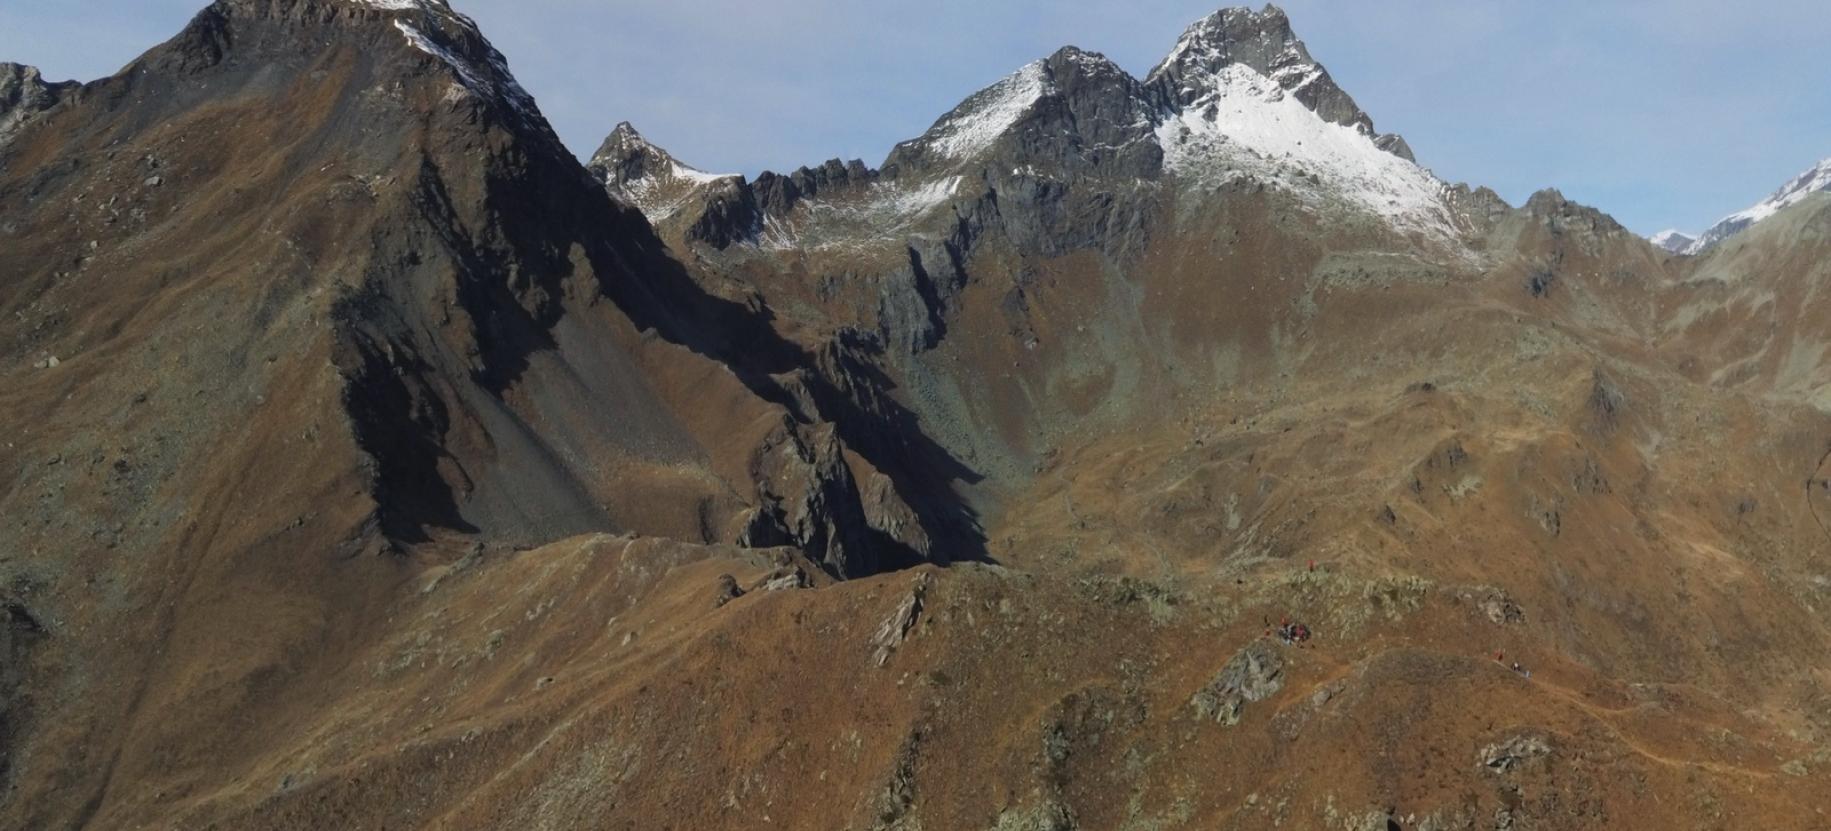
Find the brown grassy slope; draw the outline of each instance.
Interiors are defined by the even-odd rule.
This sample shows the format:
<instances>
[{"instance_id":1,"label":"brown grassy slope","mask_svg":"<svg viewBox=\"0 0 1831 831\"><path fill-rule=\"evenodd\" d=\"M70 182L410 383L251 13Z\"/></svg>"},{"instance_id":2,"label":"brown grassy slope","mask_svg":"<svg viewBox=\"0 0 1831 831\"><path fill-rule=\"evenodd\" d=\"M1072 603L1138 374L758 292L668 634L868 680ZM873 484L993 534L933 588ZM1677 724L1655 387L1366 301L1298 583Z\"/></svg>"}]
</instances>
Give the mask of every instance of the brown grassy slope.
<instances>
[{"instance_id":1,"label":"brown grassy slope","mask_svg":"<svg viewBox=\"0 0 1831 831\"><path fill-rule=\"evenodd\" d=\"M1355 828L1390 811L1404 827L1489 828L1502 818L1531 828L1809 828L1822 820L1823 775L1795 777L1780 768L1809 749L1691 686L1626 684L1540 647L1531 628L1493 623L1471 598L1425 584L1393 584L1388 594L1362 594L1360 581L1305 572L1180 593L1129 580L1030 575L978 566L898 574L807 590L755 591L718 606L720 575L754 586L793 555L694 548L656 540L592 537L429 571L388 606L389 625L345 651L346 662L268 704L259 741L208 740L215 766L151 774L124 787L98 822L153 821L178 827L1028 828L1263 828ZM1237 727L1202 718L1190 701L1237 651L1262 636L1262 619L1291 609L1331 621L1309 648L1274 647L1284 664L1277 692L1244 706ZM877 632L913 591L923 600L906 640L878 661ZM1529 661L1530 681L1465 648L1470 637Z\"/></svg>"}]
</instances>

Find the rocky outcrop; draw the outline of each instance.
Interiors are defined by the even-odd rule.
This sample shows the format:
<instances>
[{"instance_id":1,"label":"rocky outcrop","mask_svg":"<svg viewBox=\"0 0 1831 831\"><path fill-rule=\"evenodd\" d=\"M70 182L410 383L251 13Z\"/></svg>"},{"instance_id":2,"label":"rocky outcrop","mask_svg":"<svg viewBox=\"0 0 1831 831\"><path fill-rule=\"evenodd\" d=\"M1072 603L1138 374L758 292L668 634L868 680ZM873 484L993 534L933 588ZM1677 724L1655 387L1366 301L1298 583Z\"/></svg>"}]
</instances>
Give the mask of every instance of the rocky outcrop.
<instances>
[{"instance_id":1,"label":"rocky outcrop","mask_svg":"<svg viewBox=\"0 0 1831 831\"><path fill-rule=\"evenodd\" d=\"M1503 776L1515 773L1539 764L1553 752L1553 746L1545 736L1531 733L1521 733L1493 743L1482 748L1477 755L1477 763L1486 771Z\"/></svg>"},{"instance_id":2,"label":"rocky outcrop","mask_svg":"<svg viewBox=\"0 0 1831 831\"><path fill-rule=\"evenodd\" d=\"M1484 231L1488 230L1511 214L1514 209L1497 192L1485 186L1475 187L1460 183L1449 188L1447 194L1449 202L1460 216L1467 220L1470 226Z\"/></svg>"},{"instance_id":3,"label":"rocky outcrop","mask_svg":"<svg viewBox=\"0 0 1831 831\"><path fill-rule=\"evenodd\" d=\"M836 430L831 424L805 429L787 417L756 451L749 473L757 489L757 502L738 544L760 548L793 545L839 578L867 576L882 570L881 549L874 541L874 530L867 519L858 486L847 463Z\"/></svg>"},{"instance_id":4,"label":"rocky outcrop","mask_svg":"<svg viewBox=\"0 0 1831 831\"><path fill-rule=\"evenodd\" d=\"M32 700L26 685L27 671L32 653L49 635L45 626L19 598L0 597L0 787L8 782L13 752L30 716Z\"/></svg>"},{"instance_id":5,"label":"rocky outcrop","mask_svg":"<svg viewBox=\"0 0 1831 831\"><path fill-rule=\"evenodd\" d=\"M872 662L874 666L883 667L891 656L909 636L922 612L929 581L928 575L924 574L917 576L894 610L880 623L871 639L871 644L874 648Z\"/></svg>"},{"instance_id":6,"label":"rocky outcrop","mask_svg":"<svg viewBox=\"0 0 1831 831\"><path fill-rule=\"evenodd\" d=\"M857 159L845 161L835 158L814 167L802 167L787 175L766 171L759 175L752 186L756 194L755 200L762 213L771 217L784 217L805 200L838 193L876 181L880 174Z\"/></svg>"},{"instance_id":7,"label":"rocky outcrop","mask_svg":"<svg viewBox=\"0 0 1831 831\"><path fill-rule=\"evenodd\" d=\"M8 144L11 138L26 126L78 89L80 85L73 82L46 83L37 68L13 63L0 63L0 149Z\"/></svg>"},{"instance_id":8,"label":"rocky outcrop","mask_svg":"<svg viewBox=\"0 0 1831 831\"><path fill-rule=\"evenodd\" d=\"M1214 678L1191 698L1190 704L1197 718L1231 726L1239 724L1246 704L1264 700L1279 691L1284 686L1284 657L1270 640L1255 640L1229 660Z\"/></svg>"}]
</instances>

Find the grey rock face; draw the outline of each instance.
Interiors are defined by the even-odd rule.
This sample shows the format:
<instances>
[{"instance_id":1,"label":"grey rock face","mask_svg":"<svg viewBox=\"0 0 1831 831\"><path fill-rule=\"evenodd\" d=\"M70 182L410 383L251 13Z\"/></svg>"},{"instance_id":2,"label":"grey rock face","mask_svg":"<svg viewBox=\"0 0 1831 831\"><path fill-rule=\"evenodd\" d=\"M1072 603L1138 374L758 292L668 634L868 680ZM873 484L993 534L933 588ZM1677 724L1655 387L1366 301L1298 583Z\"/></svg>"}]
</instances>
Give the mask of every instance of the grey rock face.
<instances>
[{"instance_id":1,"label":"grey rock face","mask_svg":"<svg viewBox=\"0 0 1831 831\"><path fill-rule=\"evenodd\" d=\"M52 107L81 85L73 82L46 83L37 68L13 63L0 63L0 146L3 146L27 124Z\"/></svg>"},{"instance_id":2,"label":"grey rock face","mask_svg":"<svg viewBox=\"0 0 1831 831\"><path fill-rule=\"evenodd\" d=\"M1532 194L1523 209L1526 215L1561 234L1574 235L1585 241L1605 236L1624 234L1627 230L1610 216L1597 209L1569 200L1557 189L1545 189Z\"/></svg>"},{"instance_id":3,"label":"grey rock face","mask_svg":"<svg viewBox=\"0 0 1831 831\"><path fill-rule=\"evenodd\" d=\"M756 201L753 189L740 178L728 178L717 181L706 187L704 209L686 230L686 237L691 240L701 241L720 249L753 237L761 228L762 215Z\"/></svg>"},{"instance_id":4,"label":"grey rock face","mask_svg":"<svg viewBox=\"0 0 1831 831\"><path fill-rule=\"evenodd\" d=\"M1450 203L1457 213L1469 219L1478 228L1489 228L1511 214L1514 209L1498 193L1487 187L1472 188L1465 184L1456 184L1447 191Z\"/></svg>"},{"instance_id":5,"label":"grey rock face","mask_svg":"<svg viewBox=\"0 0 1831 831\"><path fill-rule=\"evenodd\" d=\"M796 546L835 576L845 578L864 576L881 571L881 552L865 514L857 487L843 456L843 446L831 425L806 427L785 416L781 426L763 443L751 461L759 502L738 542L746 547Z\"/></svg>"},{"instance_id":6,"label":"grey rock face","mask_svg":"<svg viewBox=\"0 0 1831 831\"><path fill-rule=\"evenodd\" d=\"M869 168L859 159L844 162L835 158L815 167L803 167L787 175L764 171L751 186L760 210L767 216L784 216L803 200L873 182L879 177L879 172Z\"/></svg>"}]
</instances>

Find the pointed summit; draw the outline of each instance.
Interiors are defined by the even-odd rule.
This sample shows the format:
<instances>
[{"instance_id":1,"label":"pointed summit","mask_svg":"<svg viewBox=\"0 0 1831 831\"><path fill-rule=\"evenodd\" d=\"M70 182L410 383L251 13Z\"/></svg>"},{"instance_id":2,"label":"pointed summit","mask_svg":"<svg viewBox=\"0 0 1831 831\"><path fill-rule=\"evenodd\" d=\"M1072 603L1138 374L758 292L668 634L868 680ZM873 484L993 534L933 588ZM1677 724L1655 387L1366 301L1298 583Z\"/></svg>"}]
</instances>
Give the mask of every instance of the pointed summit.
<instances>
[{"instance_id":1,"label":"pointed summit","mask_svg":"<svg viewBox=\"0 0 1831 831\"><path fill-rule=\"evenodd\" d=\"M742 180L739 175L707 173L681 162L665 150L649 142L628 121L618 124L589 161L587 168L615 195L638 208L653 222L658 222L672 215L702 189L725 180Z\"/></svg>"},{"instance_id":2,"label":"pointed summit","mask_svg":"<svg viewBox=\"0 0 1831 831\"><path fill-rule=\"evenodd\" d=\"M667 151L644 138L628 121L619 123L594 154L586 167L614 197L636 208L655 226L682 224L687 238L709 242L721 248L754 234L760 222L752 190L741 175L707 173L679 161Z\"/></svg>"},{"instance_id":3,"label":"pointed summit","mask_svg":"<svg viewBox=\"0 0 1831 831\"><path fill-rule=\"evenodd\" d=\"M1354 128L1374 139L1377 147L1407 160L1415 160L1407 143L1397 135L1376 135L1372 120L1336 82L1296 35L1286 14L1276 6L1268 5L1258 13L1246 8L1223 9L1189 26L1167 57L1147 76L1145 83L1165 107L1179 110L1195 106L1225 92L1229 67L1244 67L1266 77L1326 121Z\"/></svg>"}]
</instances>

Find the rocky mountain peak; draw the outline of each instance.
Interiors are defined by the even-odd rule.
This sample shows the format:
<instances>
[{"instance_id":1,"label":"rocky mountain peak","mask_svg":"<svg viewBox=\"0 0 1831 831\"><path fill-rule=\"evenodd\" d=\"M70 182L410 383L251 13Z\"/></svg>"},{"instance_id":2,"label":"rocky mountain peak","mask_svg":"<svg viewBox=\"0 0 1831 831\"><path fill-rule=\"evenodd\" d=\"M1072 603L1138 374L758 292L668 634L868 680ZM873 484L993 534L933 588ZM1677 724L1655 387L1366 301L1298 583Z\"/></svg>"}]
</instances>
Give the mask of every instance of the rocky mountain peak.
<instances>
[{"instance_id":1,"label":"rocky mountain peak","mask_svg":"<svg viewBox=\"0 0 1831 831\"><path fill-rule=\"evenodd\" d=\"M649 143L628 121L619 123L589 160L588 167L613 187L620 187L630 182L666 171L678 162L663 149Z\"/></svg>"},{"instance_id":2,"label":"rocky mountain peak","mask_svg":"<svg viewBox=\"0 0 1831 831\"><path fill-rule=\"evenodd\" d=\"M1244 67L1271 80L1326 121L1352 127L1375 140L1378 147L1408 160L1415 160L1407 143L1398 135L1377 135L1371 118L1335 82L1326 69L1311 56L1302 40L1298 38L1287 15L1276 6L1267 5L1258 13L1244 7L1219 10L1188 27L1166 58L1146 76L1145 83L1161 106L1176 111L1198 106L1228 94L1236 84L1230 77L1229 67Z\"/></svg>"}]
</instances>

